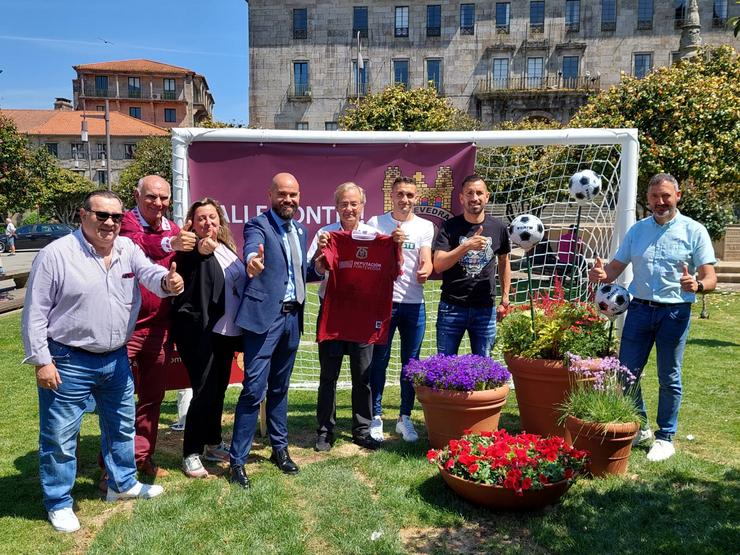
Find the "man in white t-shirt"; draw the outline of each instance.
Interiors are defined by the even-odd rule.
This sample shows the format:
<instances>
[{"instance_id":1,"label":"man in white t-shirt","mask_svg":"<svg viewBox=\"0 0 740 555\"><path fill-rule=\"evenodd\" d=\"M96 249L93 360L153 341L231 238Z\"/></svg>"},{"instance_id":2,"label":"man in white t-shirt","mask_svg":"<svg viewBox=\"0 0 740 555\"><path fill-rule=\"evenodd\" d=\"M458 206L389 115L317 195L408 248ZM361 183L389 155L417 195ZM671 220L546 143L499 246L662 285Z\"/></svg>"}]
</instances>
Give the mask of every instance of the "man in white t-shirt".
<instances>
[{"instance_id":1,"label":"man in white t-shirt","mask_svg":"<svg viewBox=\"0 0 740 555\"><path fill-rule=\"evenodd\" d=\"M16 228L10 218L6 218L6 228L5 232L7 240L7 244L9 251L9 255L15 255L16 249L15 244L16 232Z\"/></svg>"},{"instance_id":2,"label":"man in white t-shirt","mask_svg":"<svg viewBox=\"0 0 740 555\"><path fill-rule=\"evenodd\" d=\"M413 358L417 360L424 335L426 318L423 292L425 283L433 269L431 250L434 234L434 228L431 222L415 215L412 210L417 202L417 187L415 181L409 177L399 176L393 183L391 191L393 207L392 211L369 219L368 224L384 234L392 235L403 247L403 272L395 282L394 287L392 317L387 345L375 345L370 374L373 405L373 419L371 425L371 437L383 442L382 397L394 333L397 328L401 339L401 362L403 367ZM410 417L415 398L413 384L402 376L400 381L401 389L401 400L399 417L395 427L405 441L414 442L418 437Z\"/></svg>"}]
</instances>

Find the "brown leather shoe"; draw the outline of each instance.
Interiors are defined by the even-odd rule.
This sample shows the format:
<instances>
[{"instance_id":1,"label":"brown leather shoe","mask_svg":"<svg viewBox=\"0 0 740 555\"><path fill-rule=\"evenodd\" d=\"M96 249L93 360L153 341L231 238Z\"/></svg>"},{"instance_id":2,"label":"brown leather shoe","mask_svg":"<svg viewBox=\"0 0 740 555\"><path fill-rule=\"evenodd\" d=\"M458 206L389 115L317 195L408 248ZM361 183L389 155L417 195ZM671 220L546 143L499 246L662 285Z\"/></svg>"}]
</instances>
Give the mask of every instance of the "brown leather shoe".
<instances>
[{"instance_id":1,"label":"brown leather shoe","mask_svg":"<svg viewBox=\"0 0 740 555\"><path fill-rule=\"evenodd\" d=\"M141 473L156 478L161 478L165 477L169 475L168 471L157 466L154 462L152 458L149 458L137 464L137 470Z\"/></svg>"},{"instance_id":2,"label":"brown leather shoe","mask_svg":"<svg viewBox=\"0 0 740 555\"><path fill-rule=\"evenodd\" d=\"M103 470L101 474L100 478L98 482L98 489L103 493L107 493L108 486L107 482L108 480L108 476L107 472Z\"/></svg>"}]
</instances>

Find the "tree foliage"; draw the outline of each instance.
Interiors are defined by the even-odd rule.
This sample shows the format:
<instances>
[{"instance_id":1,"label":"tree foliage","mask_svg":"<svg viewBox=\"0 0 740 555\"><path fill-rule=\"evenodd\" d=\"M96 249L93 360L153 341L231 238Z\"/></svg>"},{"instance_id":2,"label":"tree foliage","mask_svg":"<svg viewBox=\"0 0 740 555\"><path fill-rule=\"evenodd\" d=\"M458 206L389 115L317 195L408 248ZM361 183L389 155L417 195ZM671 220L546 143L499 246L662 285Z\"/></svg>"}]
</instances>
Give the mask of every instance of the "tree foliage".
<instances>
[{"instance_id":1,"label":"tree foliage","mask_svg":"<svg viewBox=\"0 0 740 555\"><path fill-rule=\"evenodd\" d=\"M41 193L38 199L38 205L40 213L44 217L52 217L62 223L72 224L77 221L78 213L86 194L97 189L98 185L72 171L59 167L55 158L44 148L38 148L33 153L34 162L33 167L34 178L41 184Z\"/></svg>"},{"instance_id":2,"label":"tree foliage","mask_svg":"<svg viewBox=\"0 0 740 555\"><path fill-rule=\"evenodd\" d=\"M28 147L26 138L18 132L15 124L11 119L0 113L0 210L3 214L20 212L33 206L37 196L32 171L32 153Z\"/></svg>"},{"instance_id":3,"label":"tree foliage","mask_svg":"<svg viewBox=\"0 0 740 555\"><path fill-rule=\"evenodd\" d=\"M680 182L683 192L681 207L683 213L704 223L714 239L720 237L727 225L733 221L733 206L740 203L740 89L740 60L737 52L730 46L704 48L693 60L657 70L642 79L624 76L620 84L602 93L583 106L570 123L573 127L633 127L639 129L640 157L638 181L638 202L644 203L649 177L660 172L670 173Z\"/></svg>"},{"instance_id":4,"label":"tree foliage","mask_svg":"<svg viewBox=\"0 0 740 555\"><path fill-rule=\"evenodd\" d=\"M171 183L172 179L172 149L170 137L148 137L137 144L132 163L121 172L115 191L123 200L124 206L129 207L134 205L134 191L139 180L143 177L149 175L159 175Z\"/></svg>"},{"instance_id":5,"label":"tree foliage","mask_svg":"<svg viewBox=\"0 0 740 555\"><path fill-rule=\"evenodd\" d=\"M403 85L396 85L385 89L380 93L368 95L346 111L339 119L340 128L347 130L372 131L434 131L473 130L479 128L479 122L466 113L451 106L446 99L439 96L435 88L431 86L407 90Z\"/></svg>"}]
</instances>

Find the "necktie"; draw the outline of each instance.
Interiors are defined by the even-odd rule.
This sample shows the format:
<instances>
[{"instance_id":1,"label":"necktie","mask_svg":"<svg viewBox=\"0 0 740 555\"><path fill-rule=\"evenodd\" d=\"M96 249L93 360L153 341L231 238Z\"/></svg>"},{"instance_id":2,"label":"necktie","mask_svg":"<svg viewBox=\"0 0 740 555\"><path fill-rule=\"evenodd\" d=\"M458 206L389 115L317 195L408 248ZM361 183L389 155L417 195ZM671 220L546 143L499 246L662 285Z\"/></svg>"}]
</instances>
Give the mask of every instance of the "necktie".
<instances>
[{"instance_id":1,"label":"necktie","mask_svg":"<svg viewBox=\"0 0 740 555\"><path fill-rule=\"evenodd\" d=\"M293 225L289 222L282 225L287 235L290 250L295 286L296 299L298 303L303 303L305 298L305 286L302 273L301 262L297 241L299 241L295 233L293 233Z\"/></svg>"}]
</instances>

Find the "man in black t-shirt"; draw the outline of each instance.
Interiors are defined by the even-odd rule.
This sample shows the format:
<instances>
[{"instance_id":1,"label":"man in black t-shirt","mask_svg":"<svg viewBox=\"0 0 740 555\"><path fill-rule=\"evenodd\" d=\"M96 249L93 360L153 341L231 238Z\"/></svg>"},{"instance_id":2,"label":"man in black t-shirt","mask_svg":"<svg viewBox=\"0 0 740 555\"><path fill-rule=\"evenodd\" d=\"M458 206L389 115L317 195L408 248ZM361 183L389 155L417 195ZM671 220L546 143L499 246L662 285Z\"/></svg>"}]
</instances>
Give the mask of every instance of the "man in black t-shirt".
<instances>
[{"instance_id":1,"label":"man in black t-shirt","mask_svg":"<svg viewBox=\"0 0 740 555\"><path fill-rule=\"evenodd\" d=\"M437 319L437 352L444 354L456 354L463 336L467 329L473 354L488 356L495 340L496 322L495 300L497 264L499 269L502 299L496 311L503 311L509 304L511 277L509 254L511 249L507 227L500 220L486 215L484 210L489 198L489 192L483 179L475 174L465 178L460 195L463 214L449 219L441 227L433 245L433 262L435 271L442 274L442 290Z\"/></svg>"}]
</instances>

